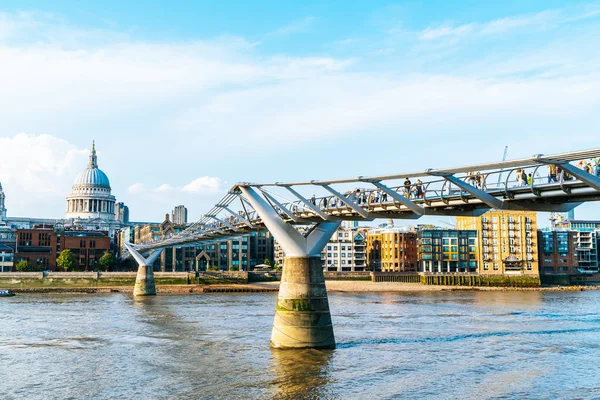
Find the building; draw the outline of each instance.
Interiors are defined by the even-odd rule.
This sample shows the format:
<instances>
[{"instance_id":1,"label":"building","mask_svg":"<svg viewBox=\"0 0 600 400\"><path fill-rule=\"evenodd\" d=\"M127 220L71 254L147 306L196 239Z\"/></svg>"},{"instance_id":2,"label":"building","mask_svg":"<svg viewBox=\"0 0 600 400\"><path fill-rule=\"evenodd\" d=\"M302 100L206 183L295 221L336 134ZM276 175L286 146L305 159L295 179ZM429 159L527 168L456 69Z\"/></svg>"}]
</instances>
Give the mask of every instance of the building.
<instances>
[{"instance_id":1,"label":"building","mask_svg":"<svg viewBox=\"0 0 600 400\"><path fill-rule=\"evenodd\" d=\"M197 265L199 269L205 269L209 266L213 266L220 270L227 270L231 269L243 271L248 271L253 269L258 265L263 264L267 258L272 263L274 259L274 240L269 231L265 232L252 232L226 241L218 242L202 245L196 247L196 254Z\"/></svg>"},{"instance_id":2,"label":"building","mask_svg":"<svg viewBox=\"0 0 600 400\"><path fill-rule=\"evenodd\" d=\"M120 222L121 222L121 224L125 225L129 223L129 208L122 202L117 202L115 205L115 219Z\"/></svg>"},{"instance_id":3,"label":"building","mask_svg":"<svg viewBox=\"0 0 600 400\"><path fill-rule=\"evenodd\" d=\"M367 235L367 264L370 270L376 271L393 272L417 272L417 233L413 231L408 231L403 228L392 228L387 228L370 230Z\"/></svg>"},{"instance_id":4,"label":"building","mask_svg":"<svg viewBox=\"0 0 600 400\"><path fill-rule=\"evenodd\" d=\"M600 221L596 220L564 220L555 222L556 229L562 229L576 232L577 237L576 239L578 264L578 268L589 273L594 272L598 272L600 267Z\"/></svg>"},{"instance_id":5,"label":"building","mask_svg":"<svg viewBox=\"0 0 600 400\"><path fill-rule=\"evenodd\" d=\"M332 236L327 244L324 248L321 254L322 266L325 271L347 272L366 271L366 234L364 230L359 230L352 224L342 225Z\"/></svg>"},{"instance_id":6,"label":"building","mask_svg":"<svg viewBox=\"0 0 600 400\"><path fill-rule=\"evenodd\" d=\"M99 259L105 254L110 251L110 239L106 232L101 232L79 231L76 230L72 231L65 231L60 235L60 250L69 249L74 254L78 261L78 265L75 269L86 271L96 269L96 265Z\"/></svg>"},{"instance_id":7,"label":"building","mask_svg":"<svg viewBox=\"0 0 600 400\"><path fill-rule=\"evenodd\" d=\"M537 248L537 234L536 213L525 211L505 211L491 210L478 217L457 217L456 227L460 230L477 230L477 242L480 243L478 266L480 274L491 275L518 274L537 276L539 275Z\"/></svg>"},{"instance_id":8,"label":"building","mask_svg":"<svg viewBox=\"0 0 600 400\"><path fill-rule=\"evenodd\" d=\"M78 229L96 231L100 230L108 232L109 237L113 238L115 233L121 226L121 221L116 219L115 198L111 193L111 189L109 180L107 176L98 166L98 162L94 142L89 157L88 167L76 176L71 193L67 196L66 225L70 225L78 227Z\"/></svg>"},{"instance_id":9,"label":"building","mask_svg":"<svg viewBox=\"0 0 600 400\"><path fill-rule=\"evenodd\" d=\"M540 274L569 274L578 273L578 246L577 241L579 232L563 230L540 230L538 233L538 246Z\"/></svg>"},{"instance_id":10,"label":"building","mask_svg":"<svg viewBox=\"0 0 600 400\"><path fill-rule=\"evenodd\" d=\"M328 271L347 272L364 271L367 269L366 258L366 229L357 228L354 223L347 223L343 222L337 231L333 233L331 237L321 253L321 259L323 270ZM276 264L283 266L284 263L285 253L279 244L275 239L274 244L274 259ZM304 226L295 227L302 233L308 228Z\"/></svg>"},{"instance_id":11,"label":"building","mask_svg":"<svg viewBox=\"0 0 600 400\"><path fill-rule=\"evenodd\" d=\"M465 273L478 271L478 251L477 230L423 229L418 231L417 247L419 264L418 265L418 272L431 273L452 273L461 272Z\"/></svg>"},{"instance_id":12,"label":"building","mask_svg":"<svg viewBox=\"0 0 600 400\"><path fill-rule=\"evenodd\" d=\"M56 270L56 259L58 244L58 238L53 225L40 225L30 229L17 229L16 233L15 260L15 265L22 261L26 261L33 266L46 270Z\"/></svg>"},{"instance_id":13,"label":"building","mask_svg":"<svg viewBox=\"0 0 600 400\"><path fill-rule=\"evenodd\" d=\"M186 225L188 220L188 212L187 208L183 205L177 205L172 212L172 220L174 224L181 225Z\"/></svg>"},{"instance_id":14,"label":"building","mask_svg":"<svg viewBox=\"0 0 600 400\"><path fill-rule=\"evenodd\" d=\"M9 272L13 270L14 264L14 248L3 243L0 243L0 272Z\"/></svg>"},{"instance_id":15,"label":"building","mask_svg":"<svg viewBox=\"0 0 600 400\"><path fill-rule=\"evenodd\" d=\"M7 216L7 211L5 205L5 197L6 197L3 190L1 182L0 183L0 222L5 221Z\"/></svg>"}]
</instances>

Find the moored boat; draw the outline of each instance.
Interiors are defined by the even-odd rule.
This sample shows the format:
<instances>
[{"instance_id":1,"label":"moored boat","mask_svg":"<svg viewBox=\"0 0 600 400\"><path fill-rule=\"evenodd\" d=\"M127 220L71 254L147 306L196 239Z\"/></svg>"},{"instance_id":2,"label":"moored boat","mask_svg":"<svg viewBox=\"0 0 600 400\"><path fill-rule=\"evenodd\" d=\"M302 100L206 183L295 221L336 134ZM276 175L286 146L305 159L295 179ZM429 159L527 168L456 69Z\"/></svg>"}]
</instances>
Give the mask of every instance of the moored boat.
<instances>
[{"instance_id":1,"label":"moored boat","mask_svg":"<svg viewBox=\"0 0 600 400\"><path fill-rule=\"evenodd\" d=\"M6 290L0 289L0 297L10 297L15 296L15 294L14 292L10 290Z\"/></svg>"}]
</instances>

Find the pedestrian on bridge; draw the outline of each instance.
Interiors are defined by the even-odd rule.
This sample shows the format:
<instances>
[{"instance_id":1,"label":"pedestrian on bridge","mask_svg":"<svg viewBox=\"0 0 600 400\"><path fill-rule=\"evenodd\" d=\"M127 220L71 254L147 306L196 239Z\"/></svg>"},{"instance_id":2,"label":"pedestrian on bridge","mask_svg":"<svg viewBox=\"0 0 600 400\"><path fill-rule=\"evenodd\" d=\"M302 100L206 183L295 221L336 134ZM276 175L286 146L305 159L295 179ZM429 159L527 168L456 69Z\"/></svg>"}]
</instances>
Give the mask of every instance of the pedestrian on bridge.
<instances>
[{"instance_id":1,"label":"pedestrian on bridge","mask_svg":"<svg viewBox=\"0 0 600 400\"><path fill-rule=\"evenodd\" d=\"M407 176L404 182L404 196L408 198L410 198L411 182L409 178Z\"/></svg>"}]
</instances>

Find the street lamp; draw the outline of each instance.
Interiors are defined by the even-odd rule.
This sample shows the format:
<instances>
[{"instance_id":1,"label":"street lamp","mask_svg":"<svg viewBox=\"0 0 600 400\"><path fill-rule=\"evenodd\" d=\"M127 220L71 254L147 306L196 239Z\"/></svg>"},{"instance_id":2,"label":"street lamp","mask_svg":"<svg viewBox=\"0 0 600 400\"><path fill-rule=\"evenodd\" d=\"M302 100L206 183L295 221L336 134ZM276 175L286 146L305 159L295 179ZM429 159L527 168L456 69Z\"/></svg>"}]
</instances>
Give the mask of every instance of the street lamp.
<instances>
[{"instance_id":1,"label":"street lamp","mask_svg":"<svg viewBox=\"0 0 600 400\"><path fill-rule=\"evenodd\" d=\"M1 261L2 259L1 264L1 272L4 272L5 253L5 251L2 251L1 256L2 254Z\"/></svg>"}]
</instances>

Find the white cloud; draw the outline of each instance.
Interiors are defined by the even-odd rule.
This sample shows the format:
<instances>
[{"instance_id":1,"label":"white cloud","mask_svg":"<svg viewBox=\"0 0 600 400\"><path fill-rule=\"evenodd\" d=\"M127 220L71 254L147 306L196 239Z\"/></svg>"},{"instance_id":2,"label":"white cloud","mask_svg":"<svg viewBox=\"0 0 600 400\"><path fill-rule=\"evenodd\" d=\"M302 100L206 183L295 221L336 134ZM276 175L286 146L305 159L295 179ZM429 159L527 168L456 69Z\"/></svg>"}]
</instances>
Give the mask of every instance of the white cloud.
<instances>
[{"instance_id":1,"label":"white cloud","mask_svg":"<svg viewBox=\"0 0 600 400\"><path fill-rule=\"evenodd\" d=\"M171 185L167 184L163 184L154 189L155 192L162 193L169 192L173 190L174 189Z\"/></svg>"},{"instance_id":2,"label":"white cloud","mask_svg":"<svg viewBox=\"0 0 600 400\"><path fill-rule=\"evenodd\" d=\"M33 135L21 133L11 137L0 137L0 181L3 185L7 198L6 202L9 209L9 215L30 215L30 210L37 210L36 216L43 216L43 212L49 208L58 210L50 206L58 203L61 211L66 206L65 197L69 193L73 181L77 173L85 167L88 150L78 148L67 141L47 134L41 135ZM48 217L61 217L58 211L52 211Z\"/></svg>"},{"instance_id":3,"label":"white cloud","mask_svg":"<svg viewBox=\"0 0 600 400\"><path fill-rule=\"evenodd\" d=\"M430 27L420 32L419 39L428 40L443 39L452 37L456 38L474 36L480 36L497 35L526 28L538 29L549 29L560 25L582 20L596 17L600 14L600 10L594 9L566 9L547 10L532 14L522 15L507 17L480 23L469 23L454 26L450 24L446 24L436 27Z\"/></svg>"},{"instance_id":4,"label":"white cloud","mask_svg":"<svg viewBox=\"0 0 600 400\"><path fill-rule=\"evenodd\" d=\"M183 187L182 190L186 192L200 194L205 195L209 195L216 194L224 190L224 186L227 183L216 177L211 177L206 176L202 177L199 177Z\"/></svg>"},{"instance_id":5,"label":"white cloud","mask_svg":"<svg viewBox=\"0 0 600 400\"><path fill-rule=\"evenodd\" d=\"M466 25L455 26L457 27L449 26L442 26L434 28L428 28L421 32L420 38L423 40L432 40L450 36L465 36L472 33L475 28L475 24L464 24Z\"/></svg>"},{"instance_id":6,"label":"white cloud","mask_svg":"<svg viewBox=\"0 0 600 400\"><path fill-rule=\"evenodd\" d=\"M135 183L131 185L130 185L127 190L129 194L139 194L145 192L145 187L143 183Z\"/></svg>"}]
</instances>

